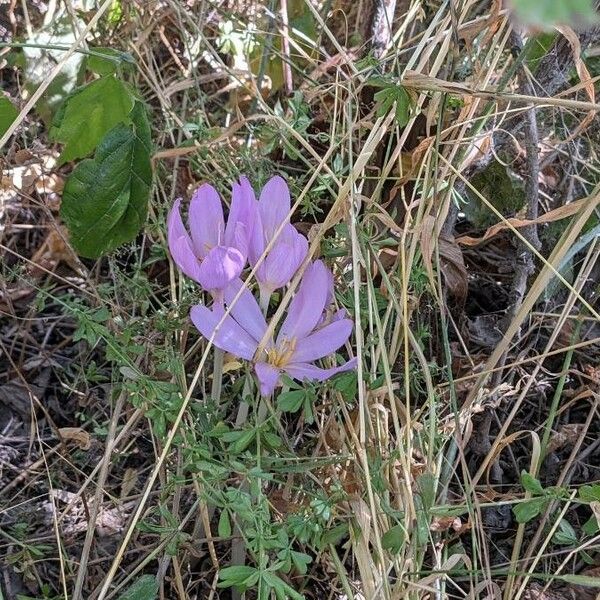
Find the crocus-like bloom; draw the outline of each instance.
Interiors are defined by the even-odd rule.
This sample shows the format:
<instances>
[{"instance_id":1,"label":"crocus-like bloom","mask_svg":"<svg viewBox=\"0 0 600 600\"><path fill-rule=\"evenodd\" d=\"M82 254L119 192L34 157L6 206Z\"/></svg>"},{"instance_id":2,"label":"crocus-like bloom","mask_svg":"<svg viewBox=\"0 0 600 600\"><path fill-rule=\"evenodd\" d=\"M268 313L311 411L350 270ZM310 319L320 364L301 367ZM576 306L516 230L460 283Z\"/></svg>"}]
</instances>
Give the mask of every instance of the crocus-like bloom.
<instances>
[{"instance_id":1,"label":"crocus-like bloom","mask_svg":"<svg viewBox=\"0 0 600 600\"><path fill-rule=\"evenodd\" d=\"M322 261L316 261L307 268L297 292L289 306L287 315L275 340L269 340L262 351L256 356L259 345L267 331L267 323L254 296L245 288L236 302L232 303L243 284L238 279L224 291L225 302L232 310L215 333L216 328L224 313L223 308L218 306L211 310L201 305L192 307L191 316L194 325L209 340L214 334L213 342L217 347L238 357L255 362L255 371L259 381L261 394L268 395L272 393L280 381L281 374L285 371L290 377L300 380L323 381L337 373L355 368L356 358L341 366L325 369L314 366L313 362L334 352L348 340L352 330L353 321L339 311L331 319L327 315L326 307L331 297L331 275Z\"/></svg>"},{"instance_id":2,"label":"crocus-like bloom","mask_svg":"<svg viewBox=\"0 0 600 600\"><path fill-rule=\"evenodd\" d=\"M283 223L283 228L258 268L256 275L262 298L268 298L273 291L286 285L291 279L306 256L308 249L308 240L289 223L289 215L291 204L289 189L285 181L280 176L275 176L268 181L261 192L259 199L256 222L249 250L249 263L254 267Z\"/></svg>"},{"instance_id":3,"label":"crocus-like bloom","mask_svg":"<svg viewBox=\"0 0 600 600\"><path fill-rule=\"evenodd\" d=\"M221 301L223 289L239 276L245 265L256 216L256 201L253 190L248 180L242 177L239 183L233 185L232 199L227 224L225 225L221 200L216 190L210 184L204 184L197 189L190 201L188 222L190 233L186 230L180 214L180 198L176 201L168 216L168 245L173 260L183 273L196 281L214 296L216 300Z\"/></svg>"}]
</instances>

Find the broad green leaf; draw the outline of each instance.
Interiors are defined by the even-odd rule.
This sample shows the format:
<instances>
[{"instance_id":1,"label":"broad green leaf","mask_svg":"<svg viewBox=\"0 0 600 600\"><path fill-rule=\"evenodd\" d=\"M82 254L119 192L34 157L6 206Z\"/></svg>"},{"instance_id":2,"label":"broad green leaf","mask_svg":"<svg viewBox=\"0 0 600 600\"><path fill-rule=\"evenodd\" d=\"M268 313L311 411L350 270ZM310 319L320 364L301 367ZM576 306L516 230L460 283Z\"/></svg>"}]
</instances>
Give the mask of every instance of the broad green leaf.
<instances>
[{"instance_id":1,"label":"broad green leaf","mask_svg":"<svg viewBox=\"0 0 600 600\"><path fill-rule=\"evenodd\" d=\"M592 515L582 526L583 533L589 536L593 536L597 534L600 530L600 526L597 519L595 515Z\"/></svg>"},{"instance_id":2,"label":"broad green leaf","mask_svg":"<svg viewBox=\"0 0 600 600\"><path fill-rule=\"evenodd\" d=\"M594 0L511 0L517 19L528 25L549 29L557 25L563 25L580 26L592 24L598 21L598 15L594 11Z\"/></svg>"},{"instance_id":3,"label":"broad green leaf","mask_svg":"<svg viewBox=\"0 0 600 600\"><path fill-rule=\"evenodd\" d=\"M155 577L150 575L142 575L122 594L119 596L118 600L153 600L157 597L159 587Z\"/></svg>"},{"instance_id":4,"label":"broad green leaf","mask_svg":"<svg viewBox=\"0 0 600 600\"><path fill-rule=\"evenodd\" d=\"M525 490L535 495L544 495L544 490L539 480L534 477L529 473L524 470L521 474L521 482Z\"/></svg>"},{"instance_id":5,"label":"broad green leaf","mask_svg":"<svg viewBox=\"0 0 600 600\"><path fill-rule=\"evenodd\" d=\"M87 69L102 76L112 75L118 72L120 67L130 66L135 64L135 60L130 53L104 47L96 47L89 50L94 53L87 55L86 64Z\"/></svg>"},{"instance_id":6,"label":"broad green leaf","mask_svg":"<svg viewBox=\"0 0 600 600\"><path fill-rule=\"evenodd\" d=\"M6 96L0 94L0 136L4 134L8 129L11 125L17 116L18 112L14 105L10 101Z\"/></svg>"},{"instance_id":7,"label":"broad green leaf","mask_svg":"<svg viewBox=\"0 0 600 600\"><path fill-rule=\"evenodd\" d=\"M277 405L278 409L284 412L297 412L302 407L305 395L305 391L302 389L300 390L296 390L280 393L277 400Z\"/></svg>"},{"instance_id":8,"label":"broad green leaf","mask_svg":"<svg viewBox=\"0 0 600 600\"><path fill-rule=\"evenodd\" d=\"M94 81L77 90L68 97L54 119L50 133L51 139L64 143L65 147L59 158L61 164L74 159L88 156L97 146L104 136L118 124L129 120L129 116L135 104L135 99L126 85L120 80L112 76L108 76Z\"/></svg>"},{"instance_id":9,"label":"broad green leaf","mask_svg":"<svg viewBox=\"0 0 600 600\"><path fill-rule=\"evenodd\" d=\"M582 501L587 502L600 501L600 485L582 485L579 490L579 497Z\"/></svg>"},{"instance_id":10,"label":"broad green leaf","mask_svg":"<svg viewBox=\"0 0 600 600\"><path fill-rule=\"evenodd\" d=\"M513 507L513 512L518 523L527 523L539 515L547 502L547 498L542 497L527 500L518 504Z\"/></svg>"},{"instance_id":11,"label":"broad green leaf","mask_svg":"<svg viewBox=\"0 0 600 600\"><path fill-rule=\"evenodd\" d=\"M65 184L61 207L61 215L68 228L72 245L80 255L90 258L97 258L134 239L145 222L151 180L150 145L150 130L145 108L138 102L131 114L131 124L120 123L105 136L98 147L93 159L86 159L75 168Z\"/></svg>"},{"instance_id":12,"label":"broad green leaf","mask_svg":"<svg viewBox=\"0 0 600 600\"><path fill-rule=\"evenodd\" d=\"M393 553L398 553L402 548L404 544L406 535L403 525L396 525L387 531L382 537L382 547Z\"/></svg>"},{"instance_id":13,"label":"broad green leaf","mask_svg":"<svg viewBox=\"0 0 600 600\"><path fill-rule=\"evenodd\" d=\"M218 535L223 538L229 538L232 533L232 529L229 517L227 510L223 510L220 515L218 526Z\"/></svg>"}]
</instances>

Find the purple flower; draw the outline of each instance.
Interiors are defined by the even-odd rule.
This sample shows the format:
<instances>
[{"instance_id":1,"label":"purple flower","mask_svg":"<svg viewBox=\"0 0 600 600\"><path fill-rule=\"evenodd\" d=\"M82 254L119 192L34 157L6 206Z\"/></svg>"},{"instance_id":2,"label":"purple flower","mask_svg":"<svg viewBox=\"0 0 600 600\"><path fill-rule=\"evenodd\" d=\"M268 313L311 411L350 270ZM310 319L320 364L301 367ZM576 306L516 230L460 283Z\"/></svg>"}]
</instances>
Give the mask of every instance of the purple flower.
<instances>
[{"instance_id":1,"label":"purple flower","mask_svg":"<svg viewBox=\"0 0 600 600\"><path fill-rule=\"evenodd\" d=\"M215 330L224 313L223 307L218 306L211 310L201 305L192 307L191 316L194 325L209 340L214 334L213 342L217 347L238 357L255 361L255 371L260 384L260 390L263 395L271 394L280 381L280 377L283 372L298 380L323 381L337 373L355 368L356 358L341 366L327 369L320 368L311 363L334 352L347 341L352 331L353 321L339 311L331 318L327 316L326 308L330 299L331 275L322 261L316 261L307 268L296 294L290 304L287 315L275 340L269 340L260 356L256 356L259 344L267 331L267 323L254 296L245 288L236 302L231 304L242 286L240 279L234 282L224 291L225 303L232 308L215 335Z\"/></svg>"},{"instance_id":2,"label":"purple flower","mask_svg":"<svg viewBox=\"0 0 600 600\"><path fill-rule=\"evenodd\" d=\"M232 198L228 220L225 226L221 200L216 190L210 184L204 184L197 189L190 202L188 222L190 233L185 229L180 212L180 198L176 201L168 216L168 245L173 260L183 273L197 282L217 299L221 297L221 291L241 274L246 262L256 217L256 202L253 190L248 180L242 176L239 183L233 185Z\"/></svg>"},{"instance_id":3,"label":"purple flower","mask_svg":"<svg viewBox=\"0 0 600 600\"><path fill-rule=\"evenodd\" d=\"M259 267L256 274L262 297L269 297L273 291L286 285L291 279L306 256L308 249L308 240L289 223L289 215L291 204L289 189L285 181L280 176L275 176L268 181L261 192L258 204L257 219L249 250L249 263L254 267L269 243L274 237L280 226L284 225L276 240Z\"/></svg>"}]
</instances>

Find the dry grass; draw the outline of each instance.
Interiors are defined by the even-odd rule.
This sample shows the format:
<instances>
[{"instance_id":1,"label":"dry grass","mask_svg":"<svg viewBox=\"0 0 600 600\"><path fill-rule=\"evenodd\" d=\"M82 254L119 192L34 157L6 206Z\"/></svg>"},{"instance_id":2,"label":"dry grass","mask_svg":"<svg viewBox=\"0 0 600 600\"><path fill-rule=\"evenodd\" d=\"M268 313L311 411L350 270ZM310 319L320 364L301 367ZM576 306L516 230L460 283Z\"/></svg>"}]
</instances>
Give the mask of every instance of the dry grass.
<instances>
[{"instance_id":1,"label":"dry grass","mask_svg":"<svg viewBox=\"0 0 600 600\"><path fill-rule=\"evenodd\" d=\"M344 35L364 6L342 5L332 14L310 3L289 5L312 19L319 37L278 45L286 29L277 4L168 1L130 4L121 23L96 41L130 52L136 59L135 84L152 110L155 176L148 227L134 248L94 264L74 257L40 265L37 277L26 269L46 233L58 227L58 216L45 204L50 194L8 183L1 248L7 258L2 286L4 384L19 382L24 407L0 436L0 459L10 467L2 479L0 523L6 589L35 590L38 598L115 599L142 573L157 574L161 598L225 598L238 593L217 588L219 570L231 564L254 564L274 553L248 551L252 526L226 494L233 489L247 494L257 515L266 507L274 531L295 515L307 515L324 530L348 526L341 540L318 542L290 535L289 545L313 557L306 576L294 571L283 578L308 598L545 598L590 592L593 581L564 576L594 576L599 536L581 530L591 513L577 491L598 478L598 374L594 352L599 315L593 278L597 275L597 236L581 247L581 239L597 222L599 194L595 186L595 98L588 82L549 98L521 93L513 66L510 16L495 3L399 2L389 48L376 65L363 60L365 49ZM157 248L165 248L164 214L176 196L185 195L201 180L212 180L224 191L240 171L262 182L276 169L287 174L296 193L292 215L309 229L310 259L324 254L335 271L337 296L355 316L355 337L349 353L359 358L356 397L348 398L332 385L318 389L313 421L266 406L267 422L283 441L280 448L237 453L209 437L219 420L239 429L260 427L258 403L246 396L245 371L230 363L223 374L213 368L214 348L195 335L185 315L198 295ZM556 157L549 165L576 181L569 198L543 181L544 210L586 197L552 244L534 247L503 206L474 186L471 173L492 149L490 136L509 126L534 105L541 129L540 155ZM485 347L468 334L468 306L480 281L505 277L477 263L490 247L515 269L519 259L513 241L529 249L537 265L509 323L496 322L497 342ZM277 106L263 69L219 52L219 27L230 19L241 33L253 22L262 44L291 65L293 90L302 90L313 129L301 129L289 101ZM452 219L458 191L485 206L506 231L474 249L456 244ZM414 105L407 123L399 126L394 109L378 117L371 78L384 75L412 92ZM34 157L49 146L43 133L33 144L34 94L0 143L8 142L7 168L15 167L15 151L29 143ZM522 469L542 480L545 489L563 487L528 524L515 522L510 509L532 498L519 481ZM73 342L73 332L87 311L108 308L106 328L89 347ZM162 433L157 430L153 396L164 382L179 390ZM52 386L39 383L39 369L24 366L28 353L10 340L15 334L47 359ZM270 319L274 331L301 277L302 267ZM556 543L565 518L577 535L572 544ZM90 31L112 3L105 2L85 18ZM93 383L87 363L93 359L107 381ZM62 343L49 333L51 318L64 330ZM213 374L221 383L218 401L210 401ZM563 266L575 248L580 259L569 272ZM232 518L232 533L223 536L222 513ZM85 441L70 438L66 427L80 427ZM568 121L562 140L551 124ZM324 500L329 513L317 515L314 502ZM251 466L270 472L272 482L257 476ZM19 539L19 522L36 523ZM48 86L61 67L60 61L41 86ZM213 478L206 462L226 472ZM519 147L511 157L518 172ZM283 153L285 139L296 154ZM29 290L22 301L15 290Z\"/></svg>"}]
</instances>

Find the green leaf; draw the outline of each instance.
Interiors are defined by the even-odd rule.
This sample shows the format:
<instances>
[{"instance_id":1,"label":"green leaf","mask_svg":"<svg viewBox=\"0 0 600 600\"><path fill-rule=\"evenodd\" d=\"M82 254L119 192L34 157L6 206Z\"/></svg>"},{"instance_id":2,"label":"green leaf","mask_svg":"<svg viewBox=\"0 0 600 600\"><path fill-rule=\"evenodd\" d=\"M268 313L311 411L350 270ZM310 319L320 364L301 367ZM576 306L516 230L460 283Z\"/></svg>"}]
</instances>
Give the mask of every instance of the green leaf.
<instances>
[{"instance_id":1,"label":"green leaf","mask_svg":"<svg viewBox=\"0 0 600 600\"><path fill-rule=\"evenodd\" d=\"M0 94L0 136L4 135L4 134L9 128L17 116L18 115L18 111L6 96Z\"/></svg>"},{"instance_id":2,"label":"green leaf","mask_svg":"<svg viewBox=\"0 0 600 600\"><path fill-rule=\"evenodd\" d=\"M402 548L404 544L406 536L404 527L401 525L396 525L390 529L383 535L381 540L383 548L388 550L393 553L398 553Z\"/></svg>"},{"instance_id":3,"label":"green leaf","mask_svg":"<svg viewBox=\"0 0 600 600\"><path fill-rule=\"evenodd\" d=\"M357 395L358 386L357 375L356 371L350 371L348 372L337 375L333 381L333 387L342 394L342 396L347 403L355 399Z\"/></svg>"},{"instance_id":4,"label":"green leaf","mask_svg":"<svg viewBox=\"0 0 600 600\"><path fill-rule=\"evenodd\" d=\"M122 244L134 239L146 220L148 199L152 174L150 159L150 130L145 108L138 102L131 112L131 125L119 124L108 133L100 143L93 159L86 159L75 168L65 184L61 207L61 215L69 230L71 243L77 252L84 257L96 258L113 250Z\"/></svg>"},{"instance_id":5,"label":"green leaf","mask_svg":"<svg viewBox=\"0 0 600 600\"><path fill-rule=\"evenodd\" d=\"M592 515L582 526L583 533L589 536L593 536L597 534L600 530L600 526L597 519L595 515Z\"/></svg>"},{"instance_id":6,"label":"green leaf","mask_svg":"<svg viewBox=\"0 0 600 600\"><path fill-rule=\"evenodd\" d=\"M229 538L232 533L232 529L231 524L227 510L223 510L220 515L218 526L218 535L223 538Z\"/></svg>"},{"instance_id":7,"label":"green leaf","mask_svg":"<svg viewBox=\"0 0 600 600\"><path fill-rule=\"evenodd\" d=\"M268 571L265 571L262 575L263 584L265 588L273 588L277 598L283 600L286 598L290 598L293 600L304 600L304 596L296 591L288 584L275 574ZM267 598L270 596L266 595L263 597Z\"/></svg>"},{"instance_id":8,"label":"green leaf","mask_svg":"<svg viewBox=\"0 0 600 600\"><path fill-rule=\"evenodd\" d=\"M547 502L547 498L541 497L540 498L536 498L525 501L518 504L513 507L513 512L518 523L526 523L538 516Z\"/></svg>"},{"instance_id":9,"label":"green leaf","mask_svg":"<svg viewBox=\"0 0 600 600\"><path fill-rule=\"evenodd\" d=\"M557 580L575 585L596 588L600 588L600 578L586 575L559 575L557 576L553 576L553 579Z\"/></svg>"},{"instance_id":10,"label":"green leaf","mask_svg":"<svg viewBox=\"0 0 600 600\"><path fill-rule=\"evenodd\" d=\"M331 544L335 546L348 536L348 523L342 523L324 532L321 539L321 547Z\"/></svg>"},{"instance_id":11,"label":"green leaf","mask_svg":"<svg viewBox=\"0 0 600 600\"><path fill-rule=\"evenodd\" d=\"M557 25L585 26L598 22L598 16L595 11L593 0L511 0L512 5L519 20L528 25L549 29Z\"/></svg>"},{"instance_id":12,"label":"green leaf","mask_svg":"<svg viewBox=\"0 0 600 600\"><path fill-rule=\"evenodd\" d=\"M243 565L238 566L232 566L223 568L219 572L219 576L220 582L217 587L229 587L234 586L241 587L246 589L257 581L261 573L254 567Z\"/></svg>"},{"instance_id":13,"label":"green leaf","mask_svg":"<svg viewBox=\"0 0 600 600\"><path fill-rule=\"evenodd\" d=\"M86 65L87 69L102 76L111 75L117 73L121 67L134 65L135 61L133 57L130 53L117 50L105 47L96 47L91 49L94 53L87 56Z\"/></svg>"},{"instance_id":14,"label":"green leaf","mask_svg":"<svg viewBox=\"0 0 600 600\"><path fill-rule=\"evenodd\" d=\"M238 438L233 441L230 446L230 450L233 454L237 454L241 453L247 449L254 440L256 436L255 430L245 430L238 432L230 432L233 433L239 433ZM224 441L227 436L227 434L223 436Z\"/></svg>"},{"instance_id":15,"label":"green leaf","mask_svg":"<svg viewBox=\"0 0 600 600\"><path fill-rule=\"evenodd\" d=\"M304 389L296 390L280 393L277 400L277 408L283 412L297 412L302 407L304 399L305 393Z\"/></svg>"},{"instance_id":16,"label":"green leaf","mask_svg":"<svg viewBox=\"0 0 600 600\"><path fill-rule=\"evenodd\" d=\"M562 519L560 522L558 527L553 536L553 540L556 544L563 545L571 546L576 545L578 541L577 535L573 527L566 519Z\"/></svg>"},{"instance_id":17,"label":"green leaf","mask_svg":"<svg viewBox=\"0 0 600 600\"><path fill-rule=\"evenodd\" d=\"M158 593L158 589L159 587L155 577L150 575L142 575L121 595L119 596L118 600L151 600L155 599Z\"/></svg>"},{"instance_id":18,"label":"green leaf","mask_svg":"<svg viewBox=\"0 0 600 600\"><path fill-rule=\"evenodd\" d=\"M396 103L395 113L397 122L400 127L406 126L410 118L410 114L413 103L410 95L406 89L402 86L393 84L388 84L388 86L383 88L374 95L374 98L378 104L377 112L377 116L381 117L388 113L392 106Z\"/></svg>"},{"instance_id":19,"label":"green leaf","mask_svg":"<svg viewBox=\"0 0 600 600\"><path fill-rule=\"evenodd\" d=\"M308 565L312 562L312 558L309 555L295 551L291 551L290 553L292 561L296 569L301 575L305 575L307 573Z\"/></svg>"},{"instance_id":20,"label":"green leaf","mask_svg":"<svg viewBox=\"0 0 600 600\"><path fill-rule=\"evenodd\" d=\"M54 140L66 144L59 158L59 164L78 158L86 157L95 149L104 136L118 124L126 122L134 106L135 98L124 83L113 76L109 76L93 81L72 93L65 101L56 115L49 136Z\"/></svg>"},{"instance_id":21,"label":"green leaf","mask_svg":"<svg viewBox=\"0 0 600 600\"><path fill-rule=\"evenodd\" d=\"M525 490L529 492L534 495L544 495L544 489L541 484L539 480L534 477L529 473L525 471L522 471L521 476L521 482Z\"/></svg>"},{"instance_id":22,"label":"green leaf","mask_svg":"<svg viewBox=\"0 0 600 600\"><path fill-rule=\"evenodd\" d=\"M582 485L579 490L579 497L582 501L587 502L600 501L600 485Z\"/></svg>"}]
</instances>

